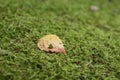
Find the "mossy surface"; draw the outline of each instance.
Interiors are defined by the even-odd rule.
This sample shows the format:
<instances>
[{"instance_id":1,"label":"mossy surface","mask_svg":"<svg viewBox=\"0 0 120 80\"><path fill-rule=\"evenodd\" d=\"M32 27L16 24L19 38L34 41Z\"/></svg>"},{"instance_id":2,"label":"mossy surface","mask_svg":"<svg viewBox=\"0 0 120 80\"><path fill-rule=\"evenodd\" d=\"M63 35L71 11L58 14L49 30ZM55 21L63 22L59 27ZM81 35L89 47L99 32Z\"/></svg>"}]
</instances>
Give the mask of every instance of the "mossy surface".
<instances>
[{"instance_id":1,"label":"mossy surface","mask_svg":"<svg viewBox=\"0 0 120 80\"><path fill-rule=\"evenodd\" d=\"M120 80L120 1L118 0L88 0L0 0L0 80ZM43 36L48 34L55 34L59 36L62 40L66 49L66 54L61 54L47 53L38 49L37 46L37 40ZM91 5L95 5L99 7L98 11L94 12L91 11L90 8Z\"/></svg>"}]
</instances>

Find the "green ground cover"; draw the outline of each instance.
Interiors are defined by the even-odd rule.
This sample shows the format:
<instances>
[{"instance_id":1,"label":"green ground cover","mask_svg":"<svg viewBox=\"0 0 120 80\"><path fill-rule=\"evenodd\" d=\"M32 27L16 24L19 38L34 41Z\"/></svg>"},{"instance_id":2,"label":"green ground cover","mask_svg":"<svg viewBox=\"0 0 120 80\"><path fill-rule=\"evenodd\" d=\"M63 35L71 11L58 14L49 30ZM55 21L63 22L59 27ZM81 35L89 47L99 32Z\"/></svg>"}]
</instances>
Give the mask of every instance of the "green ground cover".
<instances>
[{"instance_id":1,"label":"green ground cover","mask_svg":"<svg viewBox=\"0 0 120 80\"><path fill-rule=\"evenodd\" d=\"M0 0L0 80L120 80L120 9L119 0L113 0L111 3L107 0L51 0ZM37 39L47 34L55 34L59 36L63 41L67 54L53 54L45 53L44 51L40 51L37 47ZM97 5L99 8L99 10L93 13L90 9L90 5Z\"/></svg>"}]
</instances>

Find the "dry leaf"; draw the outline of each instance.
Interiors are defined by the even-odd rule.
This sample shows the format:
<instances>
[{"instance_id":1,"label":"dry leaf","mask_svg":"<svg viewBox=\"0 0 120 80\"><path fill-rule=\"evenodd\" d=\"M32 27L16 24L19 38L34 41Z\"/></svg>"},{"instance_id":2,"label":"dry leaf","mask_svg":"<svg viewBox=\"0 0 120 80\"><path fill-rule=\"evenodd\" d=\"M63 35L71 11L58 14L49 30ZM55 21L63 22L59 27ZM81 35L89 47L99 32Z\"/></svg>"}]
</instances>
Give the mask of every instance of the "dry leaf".
<instances>
[{"instance_id":1,"label":"dry leaf","mask_svg":"<svg viewBox=\"0 0 120 80\"><path fill-rule=\"evenodd\" d=\"M47 52L51 52L62 53L66 53L65 49L62 42L59 38L58 36L54 35L47 35L38 40L38 48Z\"/></svg>"},{"instance_id":2,"label":"dry leaf","mask_svg":"<svg viewBox=\"0 0 120 80\"><path fill-rule=\"evenodd\" d=\"M94 12L98 10L99 9L98 6L93 5L90 7L91 11L95 11Z\"/></svg>"}]
</instances>

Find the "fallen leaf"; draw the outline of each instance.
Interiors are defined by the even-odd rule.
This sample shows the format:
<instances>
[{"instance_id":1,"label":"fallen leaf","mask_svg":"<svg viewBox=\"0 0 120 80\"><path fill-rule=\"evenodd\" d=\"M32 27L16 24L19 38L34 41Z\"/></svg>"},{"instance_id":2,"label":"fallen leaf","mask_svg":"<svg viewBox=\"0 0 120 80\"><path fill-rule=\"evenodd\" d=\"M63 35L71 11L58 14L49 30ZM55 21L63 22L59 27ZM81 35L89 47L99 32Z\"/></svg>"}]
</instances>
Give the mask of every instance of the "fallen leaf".
<instances>
[{"instance_id":1,"label":"fallen leaf","mask_svg":"<svg viewBox=\"0 0 120 80\"><path fill-rule=\"evenodd\" d=\"M65 49L61 40L58 36L54 35L47 35L43 37L38 40L38 47L39 49L47 52L51 52L62 53L66 53Z\"/></svg>"},{"instance_id":2,"label":"fallen leaf","mask_svg":"<svg viewBox=\"0 0 120 80\"><path fill-rule=\"evenodd\" d=\"M93 5L90 7L91 11L95 11L94 12L98 10L99 9L98 6Z\"/></svg>"}]
</instances>

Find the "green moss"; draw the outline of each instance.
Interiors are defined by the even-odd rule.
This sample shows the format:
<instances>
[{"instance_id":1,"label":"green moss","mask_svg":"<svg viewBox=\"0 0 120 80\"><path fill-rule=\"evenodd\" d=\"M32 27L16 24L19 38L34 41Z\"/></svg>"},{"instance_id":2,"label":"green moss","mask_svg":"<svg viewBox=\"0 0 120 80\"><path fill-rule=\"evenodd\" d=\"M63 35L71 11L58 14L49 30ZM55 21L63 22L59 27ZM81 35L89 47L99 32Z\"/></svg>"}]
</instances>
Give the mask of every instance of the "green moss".
<instances>
[{"instance_id":1,"label":"green moss","mask_svg":"<svg viewBox=\"0 0 120 80\"><path fill-rule=\"evenodd\" d=\"M51 49L53 49L53 45L51 43L48 48Z\"/></svg>"},{"instance_id":2,"label":"green moss","mask_svg":"<svg viewBox=\"0 0 120 80\"><path fill-rule=\"evenodd\" d=\"M120 66L119 61L120 63L120 21L119 23L120 17L120 9L119 0L113 0L111 3L107 0L102 0L98 1L94 0L41 0L0 0L0 80L39 80L96 80L119 80ZM55 34L59 36L62 40L65 46L67 54L50 54L40 50L37 47L37 43L38 39L47 34ZM99 10L95 12L90 11L90 5L95 5L99 7Z\"/></svg>"}]
</instances>

